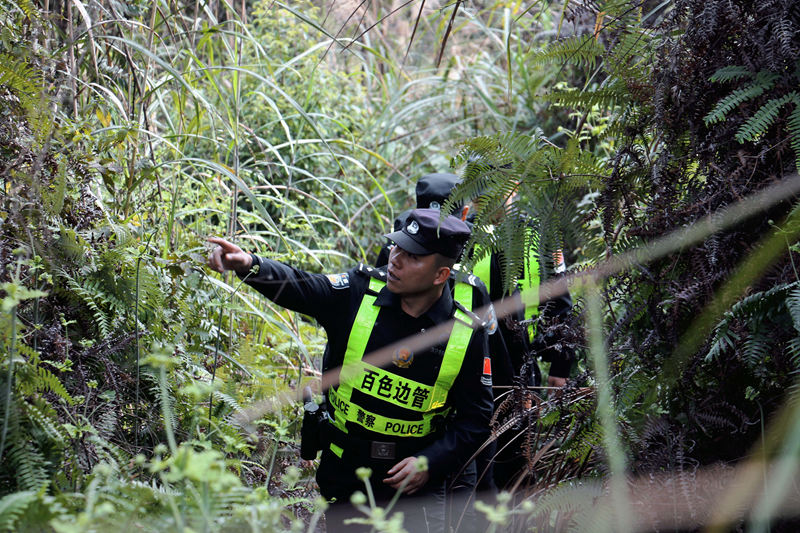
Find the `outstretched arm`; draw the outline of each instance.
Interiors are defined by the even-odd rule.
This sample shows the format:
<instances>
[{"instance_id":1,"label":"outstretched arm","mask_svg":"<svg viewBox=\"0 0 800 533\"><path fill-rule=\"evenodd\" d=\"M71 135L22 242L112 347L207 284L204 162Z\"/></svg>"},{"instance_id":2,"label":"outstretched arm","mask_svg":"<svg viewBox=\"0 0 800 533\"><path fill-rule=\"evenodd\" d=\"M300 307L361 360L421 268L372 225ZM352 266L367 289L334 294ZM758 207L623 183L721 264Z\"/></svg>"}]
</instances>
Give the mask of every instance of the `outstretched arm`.
<instances>
[{"instance_id":1,"label":"outstretched arm","mask_svg":"<svg viewBox=\"0 0 800 533\"><path fill-rule=\"evenodd\" d=\"M252 256L248 253L244 251L238 246L224 239L215 237L209 237L208 241L217 245L212 251L208 259L208 263L211 268L216 271L222 273L227 270L232 270L239 274L245 274L252 268Z\"/></svg>"}]
</instances>

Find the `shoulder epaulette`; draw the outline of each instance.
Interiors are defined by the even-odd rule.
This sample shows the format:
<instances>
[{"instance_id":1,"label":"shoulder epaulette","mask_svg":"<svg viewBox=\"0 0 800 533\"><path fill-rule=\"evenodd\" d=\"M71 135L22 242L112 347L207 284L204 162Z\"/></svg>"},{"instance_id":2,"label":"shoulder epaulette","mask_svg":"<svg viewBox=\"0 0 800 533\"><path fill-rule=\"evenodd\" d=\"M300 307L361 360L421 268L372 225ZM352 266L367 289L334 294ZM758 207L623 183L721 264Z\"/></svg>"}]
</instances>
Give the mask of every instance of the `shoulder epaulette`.
<instances>
[{"instance_id":1,"label":"shoulder epaulette","mask_svg":"<svg viewBox=\"0 0 800 533\"><path fill-rule=\"evenodd\" d=\"M486 327L486 322L473 312L469 310L463 305L459 301L454 301L454 303L458 310L459 310L470 319L471 323L463 321L469 326L474 329L478 329ZM456 313L456 319L459 319L458 313Z\"/></svg>"},{"instance_id":2,"label":"shoulder epaulette","mask_svg":"<svg viewBox=\"0 0 800 533\"><path fill-rule=\"evenodd\" d=\"M356 270L359 273L368 277L371 277L385 282L387 278L385 268L381 267L381 268L370 266L360 262Z\"/></svg>"},{"instance_id":3,"label":"shoulder epaulette","mask_svg":"<svg viewBox=\"0 0 800 533\"><path fill-rule=\"evenodd\" d=\"M451 270L450 279L456 282L462 282L467 284L473 287L480 287L485 285L483 281L479 278L473 274L467 271L459 270L453 268Z\"/></svg>"}]
</instances>

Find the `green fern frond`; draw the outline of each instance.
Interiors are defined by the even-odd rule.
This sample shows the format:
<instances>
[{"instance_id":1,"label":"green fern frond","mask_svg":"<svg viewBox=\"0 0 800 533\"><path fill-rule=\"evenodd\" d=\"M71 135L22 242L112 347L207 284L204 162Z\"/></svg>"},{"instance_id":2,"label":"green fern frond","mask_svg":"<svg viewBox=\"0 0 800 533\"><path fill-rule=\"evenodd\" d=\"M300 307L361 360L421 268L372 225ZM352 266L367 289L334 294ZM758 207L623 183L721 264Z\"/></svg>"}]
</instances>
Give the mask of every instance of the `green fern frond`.
<instances>
[{"instance_id":1,"label":"green fern frond","mask_svg":"<svg viewBox=\"0 0 800 533\"><path fill-rule=\"evenodd\" d=\"M49 483L50 477L47 471L48 464L41 452L37 448L31 447L24 437L17 435L17 438L12 439L12 445L8 455L8 460L14 467L16 471L16 476L17 486L25 490L34 490L38 491Z\"/></svg>"},{"instance_id":2,"label":"green fern frond","mask_svg":"<svg viewBox=\"0 0 800 533\"><path fill-rule=\"evenodd\" d=\"M792 319L796 331L800 334L800 286L795 286L789 293L785 300L787 309Z\"/></svg>"},{"instance_id":3,"label":"green fern frond","mask_svg":"<svg viewBox=\"0 0 800 533\"><path fill-rule=\"evenodd\" d=\"M793 100L794 108L787 121L788 130L791 135L791 142L792 148L795 154L796 162L796 168L799 174L800 172L800 99L795 92Z\"/></svg>"},{"instance_id":4,"label":"green fern frond","mask_svg":"<svg viewBox=\"0 0 800 533\"><path fill-rule=\"evenodd\" d=\"M97 301L107 304L109 300L102 291L99 290L90 283L80 283L73 278L66 270L61 269L59 273L65 279L67 286L75 296L87 306L91 310L100 334L104 337L108 337L112 331L111 324L112 320L108 314L101 308Z\"/></svg>"},{"instance_id":5,"label":"green fern frond","mask_svg":"<svg viewBox=\"0 0 800 533\"><path fill-rule=\"evenodd\" d=\"M74 405L75 401L64 386L57 376L42 366L29 364L24 366L18 370L20 376L25 378L20 380L19 387L21 392L26 395L32 395L38 392L52 392L64 400L70 405Z\"/></svg>"},{"instance_id":6,"label":"green fern frond","mask_svg":"<svg viewBox=\"0 0 800 533\"><path fill-rule=\"evenodd\" d=\"M35 350L31 347L19 341L16 346L16 351L20 354L26 356L31 364L38 365L40 362L40 356L39 352Z\"/></svg>"},{"instance_id":7,"label":"green fern frond","mask_svg":"<svg viewBox=\"0 0 800 533\"><path fill-rule=\"evenodd\" d=\"M646 395L654 386L653 382L654 378L643 372L637 372L625 383L616 398L617 409L621 412L626 412L636 407L641 401L642 397Z\"/></svg>"},{"instance_id":8,"label":"green fern frond","mask_svg":"<svg viewBox=\"0 0 800 533\"><path fill-rule=\"evenodd\" d=\"M600 88L593 91L580 91L576 89L571 89L553 92L542 97L544 100L549 101L556 105L574 108L585 109L591 109L594 105L603 108L608 108L613 106L619 102L628 99L627 92L617 87Z\"/></svg>"},{"instance_id":9,"label":"green fern frond","mask_svg":"<svg viewBox=\"0 0 800 533\"><path fill-rule=\"evenodd\" d=\"M752 84L734 91L729 95L720 100L714 107L704 118L706 125L711 125L720 122L725 119L730 112L736 107L742 103L757 97L773 87L780 76L770 72L759 72L755 77Z\"/></svg>"},{"instance_id":10,"label":"green fern frond","mask_svg":"<svg viewBox=\"0 0 800 533\"><path fill-rule=\"evenodd\" d=\"M305 504L309 503L308 498L303 496L292 496L288 497L283 497L279 499L281 506L285 508L300 504Z\"/></svg>"},{"instance_id":11,"label":"green fern frond","mask_svg":"<svg viewBox=\"0 0 800 533\"><path fill-rule=\"evenodd\" d=\"M57 443L65 443L68 439L68 435L60 426L57 419L55 419L51 416L47 416L44 412L34 405L27 403L23 403L25 411L29 419L33 421L38 426L45 431L52 440Z\"/></svg>"},{"instance_id":12,"label":"green fern frond","mask_svg":"<svg viewBox=\"0 0 800 533\"><path fill-rule=\"evenodd\" d=\"M604 531L613 531L619 522L616 511L613 506L605 505L593 505L594 500L584 500L584 505L580 507L572 516L570 522L571 529L577 531L585 531L589 530Z\"/></svg>"},{"instance_id":13,"label":"green fern frond","mask_svg":"<svg viewBox=\"0 0 800 533\"><path fill-rule=\"evenodd\" d=\"M0 500L0 531L16 531L15 525L17 521L31 504L37 500L38 496L36 491L24 491L8 494Z\"/></svg>"},{"instance_id":14,"label":"green fern frond","mask_svg":"<svg viewBox=\"0 0 800 533\"><path fill-rule=\"evenodd\" d=\"M117 428L119 413L113 404L99 416L99 420L95 423L95 427L99 435L107 438L114 434Z\"/></svg>"},{"instance_id":15,"label":"green fern frond","mask_svg":"<svg viewBox=\"0 0 800 533\"><path fill-rule=\"evenodd\" d=\"M42 105L42 95L44 82L42 72L32 67L23 59L7 54L0 53L0 85L6 86L19 98L20 106L25 112L28 123L37 140L41 140L52 125L52 119L46 114L46 106Z\"/></svg>"},{"instance_id":16,"label":"green fern frond","mask_svg":"<svg viewBox=\"0 0 800 533\"><path fill-rule=\"evenodd\" d=\"M718 83L732 81L746 77L752 78L753 74L750 70L743 66L734 65L730 65L718 69L708 80L714 83Z\"/></svg>"},{"instance_id":17,"label":"green fern frond","mask_svg":"<svg viewBox=\"0 0 800 533\"><path fill-rule=\"evenodd\" d=\"M4 85L11 89L20 99L30 98L40 93L40 87L34 81L41 78L41 74L29 66L24 59L20 59L10 54L0 53L0 85Z\"/></svg>"},{"instance_id":18,"label":"green fern frond","mask_svg":"<svg viewBox=\"0 0 800 533\"><path fill-rule=\"evenodd\" d=\"M723 322L735 318L742 318L750 316L773 316L781 307L786 299L788 292L800 289L797 282L787 284L779 285L768 290L752 294L742 299L731 307L724 315Z\"/></svg>"},{"instance_id":19,"label":"green fern frond","mask_svg":"<svg viewBox=\"0 0 800 533\"><path fill-rule=\"evenodd\" d=\"M654 53L652 45L653 39L652 35L646 31L624 32L610 49L604 61L605 70L611 78L643 80L647 79L652 63L650 59Z\"/></svg>"},{"instance_id":20,"label":"green fern frond","mask_svg":"<svg viewBox=\"0 0 800 533\"><path fill-rule=\"evenodd\" d=\"M768 332L763 331L763 322L788 311L797 331L800 333L800 288L796 282L777 286L765 291L752 294L742 299L725 312L719 323L715 326L711 344L705 356L706 362L720 357L726 352L744 343L743 359L754 367L764 360L759 358L767 355L775 347L769 343L770 339ZM738 321L745 321L752 333L744 337L732 329Z\"/></svg>"},{"instance_id":21,"label":"green fern frond","mask_svg":"<svg viewBox=\"0 0 800 533\"><path fill-rule=\"evenodd\" d=\"M232 409L235 413L239 413L243 411L242 407L239 404L234 398L227 394L223 393L219 391L214 391L213 395L216 399L220 401Z\"/></svg>"},{"instance_id":22,"label":"green fern frond","mask_svg":"<svg viewBox=\"0 0 800 533\"><path fill-rule=\"evenodd\" d=\"M718 326L713 336L711 345L708 352L705 357L705 361L708 362L719 358L728 350L734 348L735 344L739 339L739 335L737 333L730 331L727 322L726 324Z\"/></svg>"},{"instance_id":23,"label":"green fern frond","mask_svg":"<svg viewBox=\"0 0 800 533\"><path fill-rule=\"evenodd\" d=\"M757 332L748 338L744 345L744 349L742 353L742 357L747 363L749 367L754 368L763 363L771 353L773 346L770 342L770 337L762 332Z\"/></svg>"},{"instance_id":24,"label":"green fern frond","mask_svg":"<svg viewBox=\"0 0 800 533\"><path fill-rule=\"evenodd\" d=\"M753 140L761 136L773 123L778 116L781 108L788 103L797 100L797 94L793 92L781 98L771 99L759 108L754 115L747 120L738 130L734 138L740 143Z\"/></svg>"},{"instance_id":25,"label":"green fern frond","mask_svg":"<svg viewBox=\"0 0 800 533\"><path fill-rule=\"evenodd\" d=\"M598 422L592 422L590 423L585 423L578 427L564 442L561 447L561 451L566 450L568 456L576 460L582 460L591 454L596 448L602 444L602 430Z\"/></svg>"},{"instance_id":26,"label":"green fern frond","mask_svg":"<svg viewBox=\"0 0 800 533\"><path fill-rule=\"evenodd\" d=\"M131 457L117 446L105 439L97 435L91 435L86 439L95 445L95 450L100 460L108 463L112 465L115 471L119 471L127 465Z\"/></svg>"},{"instance_id":27,"label":"green fern frond","mask_svg":"<svg viewBox=\"0 0 800 533\"><path fill-rule=\"evenodd\" d=\"M563 40L554 42L542 49L534 51L526 57L524 61L537 65L544 65L554 63L569 63L579 65L584 65L590 68L594 68L599 58L605 53L605 48L590 34L570 37Z\"/></svg>"},{"instance_id":28,"label":"green fern frond","mask_svg":"<svg viewBox=\"0 0 800 533\"><path fill-rule=\"evenodd\" d=\"M146 311L152 314L155 314L164 307L164 292L160 284L160 279L157 273L148 267L139 269L139 307L140 311Z\"/></svg>"},{"instance_id":29,"label":"green fern frond","mask_svg":"<svg viewBox=\"0 0 800 533\"><path fill-rule=\"evenodd\" d=\"M597 500L603 493L603 482L590 480L579 483L566 483L553 488L538 496L535 503L534 511L529 517L528 522L538 522L542 520L548 520L543 524L548 525L550 516L556 514L569 517L585 512L587 507L591 507L591 503Z\"/></svg>"},{"instance_id":30,"label":"green fern frond","mask_svg":"<svg viewBox=\"0 0 800 533\"><path fill-rule=\"evenodd\" d=\"M786 347L794 372L800 372L800 337L795 337L790 340Z\"/></svg>"},{"instance_id":31,"label":"green fern frond","mask_svg":"<svg viewBox=\"0 0 800 533\"><path fill-rule=\"evenodd\" d=\"M499 252L504 289L509 291L523 271L523 265L537 254L536 259L550 257L555 250L562 247L563 233L575 208L567 199L591 183L598 183L599 175L574 174L575 164L580 158L581 150L557 148L546 142L538 131L531 135L508 133L473 138L464 142L458 154L453 160L453 166L463 165L463 181L451 195L450 202L478 199L474 202L477 208L471 240L466 246L475 250L474 254L462 263L465 269L470 270L475 263L490 252ZM525 242L531 228L538 234L537 246ZM509 198L517 199L508 205ZM592 157L585 157L588 163ZM451 205L445 204L445 210Z\"/></svg>"},{"instance_id":32,"label":"green fern frond","mask_svg":"<svg viewBox=\"0 0 800 533\"><path fill-rule=\"evenodd\" d=\"M41 17L38 9L36 5L30 0L14 0L13 2L20 11L24 14L26 18L33 20L37 20Z\"/></svg>"}]
</instances>

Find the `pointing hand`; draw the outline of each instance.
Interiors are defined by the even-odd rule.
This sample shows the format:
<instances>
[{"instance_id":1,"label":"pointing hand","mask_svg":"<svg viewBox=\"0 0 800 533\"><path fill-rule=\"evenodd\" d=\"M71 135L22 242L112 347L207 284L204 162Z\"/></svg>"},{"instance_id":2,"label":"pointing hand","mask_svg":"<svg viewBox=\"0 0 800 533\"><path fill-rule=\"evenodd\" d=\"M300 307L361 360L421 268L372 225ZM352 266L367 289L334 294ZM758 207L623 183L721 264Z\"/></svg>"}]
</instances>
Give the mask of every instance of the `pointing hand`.
<instances>
[{"instance_id":1,"label":"pointing hand","mask_svg":"<svg viewBox=\"0 0 800 533\"><path fill-rule=\"evenodd\" d=\"M252 266L252 257L238 246L224 239L215 237L209 237L208 241L217 245L210 254L208 259L208 263L211 268L216 271L222 273L227 270L232 270L240 274L244 274L249 271Z\"/></svg>"}]
</instances>

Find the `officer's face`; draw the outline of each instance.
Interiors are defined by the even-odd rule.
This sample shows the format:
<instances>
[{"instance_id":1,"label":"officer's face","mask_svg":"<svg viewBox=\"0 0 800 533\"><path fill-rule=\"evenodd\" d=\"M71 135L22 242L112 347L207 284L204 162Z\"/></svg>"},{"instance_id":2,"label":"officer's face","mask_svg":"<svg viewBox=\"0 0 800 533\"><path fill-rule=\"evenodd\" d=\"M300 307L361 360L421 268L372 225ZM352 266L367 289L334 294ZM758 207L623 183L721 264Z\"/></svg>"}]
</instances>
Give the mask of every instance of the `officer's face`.
<instances>
[{"instance_id":1,"label":"officer's face","mask_svg":"<svg viewBox=\"0 0 800 533\"><path fill-rule=\"evenodd\" d=\"M437 280L441 277L439 272L442 267L437 265L437 260L434 254L426 255L418 255L412 254L395 245L391 250L387 270L387 287L393 293L401 295L410 295L419 294L433 290L437 284Z\"/></svg>"}]
</instances>

